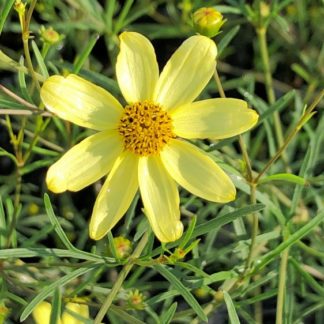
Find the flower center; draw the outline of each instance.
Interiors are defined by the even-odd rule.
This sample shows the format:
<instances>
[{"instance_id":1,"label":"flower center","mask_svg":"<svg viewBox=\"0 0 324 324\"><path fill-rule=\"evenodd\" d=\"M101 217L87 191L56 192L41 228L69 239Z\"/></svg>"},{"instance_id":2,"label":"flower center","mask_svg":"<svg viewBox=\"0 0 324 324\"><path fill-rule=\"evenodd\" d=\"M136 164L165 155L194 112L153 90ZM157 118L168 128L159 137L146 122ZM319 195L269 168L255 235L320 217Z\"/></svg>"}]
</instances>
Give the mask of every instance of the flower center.
<instances>
[{"instance_id":1,"label":"flower center","mask_svg":"<svg viewBox=\"0 0 324 324\"><path fill-rule=\"evenodd\" d=\"M123 138L125 149L126 149L138 155L143 156L158 154L164 146L171 138L175 137L172 131L172 123L171 118L166 111L162 110L160 106L153 103L150 101L146 100L144 101L125 106L124 112L120 120L118 131Z\"/></svg>"}]
</instances>

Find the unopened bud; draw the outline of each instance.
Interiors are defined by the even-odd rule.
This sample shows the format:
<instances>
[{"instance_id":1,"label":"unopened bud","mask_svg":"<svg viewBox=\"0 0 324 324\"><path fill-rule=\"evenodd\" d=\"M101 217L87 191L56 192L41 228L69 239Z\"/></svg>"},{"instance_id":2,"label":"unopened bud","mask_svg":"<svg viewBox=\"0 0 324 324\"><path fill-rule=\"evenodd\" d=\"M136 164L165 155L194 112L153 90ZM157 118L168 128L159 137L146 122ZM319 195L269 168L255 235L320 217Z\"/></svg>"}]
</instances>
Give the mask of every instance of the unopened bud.
<instances>
[{"instance_id":1,"label":"unopened bud","mask_svg":"<svg viewBox=\"0 0 324 324\"><path fill-rule=\"evenodd\" d=\"M26 4L24 3L20 0L16 0L15 4L14 5L14 9L18 12L19 16L23 16L25 14L25 10Z\"/></svg>"},{"instance_id":2,"label":"unopened bud","mask_svg":"<svg viewBox=\"0 0 324 324\"><path fill-rule=\"evenodd\" d=\"M222 26L226 21L223 17L221 13L215 9L211 7L203 7L194 12L193 17L193 22L195 30L202 35L209 37L213 37L217 35L219 31Z\"/></svg>"},{"instance_id":3,"label":"unopened bud","mask_svg":"<svg viewBox=\"0 0 324 324\"><path fill-rule=\"evenodd\" d=\"M47 28L46 28L43 26L41 26L40 31L41 40L45 43L47 43L51 45L53 45L59 42L62 38L62 36L51 27Z\"/></svg>"},{"instance_id":4,"label":"unopened bud","mask_svg":"<svg viewBox=\"0 0 324 324\"><path fill-rule=\"evenodd\" d=\"M122 259L126 258L131 254L132 250L132 245L131 241L126 238L125 238L121 236L114 238L114 242L115 248L117 255L118 258Z\"/></svg>"},{"instance_id":5,"label":"unopened bud","mask_svg":"<svg viewBox=\"0 0 324 324\"><path fill-rule=\"evenodd\" d=\"M141 310L145 309L144 296L142 293L140 293L138 289L135 290L131 291L128 295L127 301L128 303L128 307L132 309Z\"/></svg>"}]
</instances>

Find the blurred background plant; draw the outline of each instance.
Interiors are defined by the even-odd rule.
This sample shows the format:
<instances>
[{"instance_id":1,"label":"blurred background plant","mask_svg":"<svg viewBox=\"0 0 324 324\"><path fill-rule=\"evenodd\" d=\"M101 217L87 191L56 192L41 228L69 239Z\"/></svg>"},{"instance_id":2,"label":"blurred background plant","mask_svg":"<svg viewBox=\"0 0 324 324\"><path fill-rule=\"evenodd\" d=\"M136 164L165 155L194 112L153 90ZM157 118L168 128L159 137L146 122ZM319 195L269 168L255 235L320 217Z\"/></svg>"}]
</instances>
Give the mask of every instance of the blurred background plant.
<instances>
[{"instance_id":1,"label":"blurred background plant","mask_svg":"<svg viewBox=\"0 0 324 324\"><path fill-rule=\"evenodd\" d=\"M90 316L97 323L200 323L208 318L210 323L324 323L324 300L323 153L323 119L324 29L323 24L324 8L322 0L273 1L131 0L122 1L108 0L32 0L28 1L0 0L0 260L0 323L32 322L31 312L44 299L52 304L51 321L60 318L64 304L79 296L90 308ZM48 75L76 73L103 87L122 100L114 75L119 33L125 30L139 31L153 41L161 67L184 39L196 32L192 18L193 13L203 7L209 7L221 13L226 21L215 38L218 48L217 72L203 94L204 98L222 96L244 98L260 115L259 124L253 131L240 137L221 141L197 141L198 145L205 149L231 176L239 191L235 201L225 206L200 200L182 189L181 194L182 215L187 231L180 241L161 246L154 238L142 213L140 200L137 196L126 216L107 238L95 243L88 238L88 221L101 181L78 193L43 196L47 191L44 180L47 169L62 153L88 135L89 131L54 117L45 111L39 97L39 88Z\"/></svg>"}]
</instances>

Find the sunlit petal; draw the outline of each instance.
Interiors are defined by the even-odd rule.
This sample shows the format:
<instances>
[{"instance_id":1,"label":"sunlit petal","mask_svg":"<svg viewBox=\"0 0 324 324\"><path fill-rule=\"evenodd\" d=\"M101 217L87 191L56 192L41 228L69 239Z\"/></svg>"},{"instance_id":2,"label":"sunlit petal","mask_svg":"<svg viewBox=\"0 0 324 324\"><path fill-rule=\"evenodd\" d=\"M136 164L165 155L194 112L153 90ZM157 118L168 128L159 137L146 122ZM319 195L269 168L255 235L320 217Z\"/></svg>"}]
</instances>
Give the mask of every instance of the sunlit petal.
<instances>
[{"instance_id":1,"label":"sunlit petal","mask_svg":"<svg viewBox=\"0 0 324 324\"><path fill-rule=\"evenodd\" d=\"M50 319L52 307L51 304L45 301L42 301L35 307L32 313L33 318L36 324L50 324ZM62 324L61 320L59 318L57 324Z\"/></svg>"},{"instance_id":2,"label":"sunlit petal","mask_svg":"<svg viewBox=\"0 0 324 324\"><path fill-rule=\"evenodd\" d=\"M140 158L139 165L139 183L141 195L143 201L145 212L148 218L152 228L155 234L161 242L169 242L174 241L181 237L183 230L183 226L180 220L179 199L179 195L176 184L166 171L159 157L154 156Z\"/></svg>"},{"instance_id":3,"label":"sunlit petal","mask_svg":"<svg viewBox=\"0 0 324 324\"><path fill-rule=\"evenodd\" d=\"M219 166L206 154L192 144L179 140L171 140L161 153L161 157L164 164L170 175L183 187L192 193L200 197L211 201L225 203L235 199L236 190L231 180Z\"/></svg>"},{"instance_id":4,"label":"sunlit petal","mask_svg":"<svg viewBox=\"0 0 324 324\"><path fill-rule=\"evenodd\" d=\"M65 77L56 75L47 79L42 86L40 96L47 109L62 118L81 126L97 130L116 129L118 122L123 111L122 107L118 101L108 92L102 88L84 79L72 74Z\"/></svg>"},{"instance_id":5,"label":"sunlit petal","mask_svg":"<svg viewBox=\"0 0 324 324\"><path fill-rule=\"evenodd\" d=\"M62 324L81 324L85 322L80 319L78 319L76 315L80 316L84 319L89 319L89 308L87 305L83 304L74 303L70 302L71 303L67 303L65 307L66 309L63 314L62 317ZM70 311L72 312L70 314L69 310ZM76 314L75 316L73 315Z\"/></svg>"},{"instance_id":6,"label":"sunlit petal","mask_svg":"<svg viewBox=\"0 0 324 324\"><path fill-rule=\"evenodd\" d=\"M167 63L162 72L159 79L155 90L154 101L162 105L166 110L176 108L184 104L190 103L199 95L210 79L213 74L216 64L215 60L217 52L215 43L210 39L206 37L197 35L189 38L178 48Z\"/></svg>"},{"instance_id":7,"label":"sunlit petal","mask_svg":"<svg viewBox=\"0 0 324 324\"><path fill-rule=\"evenodd\" d=\"M109 230L111 230L126 212L133 199L138 188L138 157L131 153L123 152L114 165L97 198L93 211L90 223L90 228L89 230L91 239L100 240Z\"/></svg>"},{"instance_id":8,"label":"sunlit petal","mask_svg":"<svg viewBox=\"0 0 324 324\"><path fill-rule=\"evenodd\" d=\"M120 52L117 59L116 68L117 79L122 93L128 103L133 103L145 100L149 100L152 99L154 89L159 75L158 66L153 46L147 38L140 34L135 32L125 32L120 35Z\"/></svg>"},{"instance_id":9,"label":"sunlit petal","mask_svg":"<svg viewBox=\"0 0 324 324\"><path fill-rule=\"evenodd\" d=\"M237 135L246 131L253 127L257 123L258 115L254 110L248 108L247 103L243 100L228 98L220 98L216 99L212 99L195 102L191 104L185 105L178 108L171 113L175 134L184 138L208 138L219 139L226 138Z\"/></svg>"},{"instance_id":10,"label":"sunlit petal","mask_svg":"<svg viewBox=\"0 0 324 324\"><path fill-rule=\"evenodd\" d=\"M76 145L68 151L53 165L49 168L46 179L47 185L50 190L57 193L67 190L74 191L78 191L101 178L109 172L112 167L114 162L123 149L123 142L117 131L104 131L91 136Z\"/></svg>"}]
</instances>

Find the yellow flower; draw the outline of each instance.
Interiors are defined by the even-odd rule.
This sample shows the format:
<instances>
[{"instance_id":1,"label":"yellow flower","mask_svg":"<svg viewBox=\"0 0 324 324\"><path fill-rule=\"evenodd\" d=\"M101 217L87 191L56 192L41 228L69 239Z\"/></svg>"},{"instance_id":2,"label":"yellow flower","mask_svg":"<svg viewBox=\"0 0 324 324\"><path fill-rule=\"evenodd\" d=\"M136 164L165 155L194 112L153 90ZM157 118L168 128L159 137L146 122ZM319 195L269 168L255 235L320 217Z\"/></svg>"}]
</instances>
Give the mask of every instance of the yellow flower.
<instances>
[{"instance_id":1,"label":"yellow flower","mask_svg":"<svg viewBox=\"0 0 324 324\"><path fill-rule=\"evenodd\" d=\"M75 313L79 316L88 319L89 317L89 309L87 305L70 302L66 304L65 309L66 309L63 313L61 319L59 319L57 324L80 324L84 322L72 315ZM36 306L32 314L36 324L50 324L50 318L52 307L50 303L44 301Z\"/></svg>"},{"instance_id":2,"label":"yellow flower","mask_svg":"<svg viewBox=\"0 0 324 324\"><path fill-rule=\"evenodd\" d=\"M125 32L120 35L120 52L117 59L116 70L118 83L127 104L124 108L109 92L75 75L61 76L53 76L46 80L41 90L41 97L46 107L60 117L81 126L97 130L98 133L89 137L69 150L60 160L50 167L46 179L48 187L51 191L58 193L66 190L77 191L96 181L105 175L109 174L96 200L90 222L90 237L97 240L103 237L121 218L126 212L139 188L147 217L155 234L161 242L175 241L182 235L183 226L180 220L179 197L177 183L195 195L211 201L224 203L235 199L235 188L231 180L209 156L191 143L181 139L226 138L242 133L256 124L258 117L256 112L248 108L246 102L238 99L211 99L194 102L213 75L217 51L215 43L207 37L198 35L190 37L180 46L167 63L160 75L154 49L149 40L140 34L133 32Z\"/></svg>"}]
</instances>

